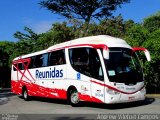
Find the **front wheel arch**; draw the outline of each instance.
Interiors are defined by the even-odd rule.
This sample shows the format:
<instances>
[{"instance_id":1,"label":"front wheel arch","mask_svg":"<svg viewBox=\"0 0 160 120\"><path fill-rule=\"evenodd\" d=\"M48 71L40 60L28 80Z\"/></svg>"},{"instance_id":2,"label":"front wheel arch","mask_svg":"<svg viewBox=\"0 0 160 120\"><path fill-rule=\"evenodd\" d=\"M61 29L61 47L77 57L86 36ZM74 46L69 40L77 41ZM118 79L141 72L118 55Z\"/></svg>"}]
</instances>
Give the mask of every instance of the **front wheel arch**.
<instances>
[{"instance_id":1,"label":"front wheel arch","mask_svg":"<svg viewBox=\"0 0 160 120\"><path fill-rule=\"evenodd\" d=\"M67 100L71 106L72 105L74 107L79 106L81 102L80 100L78 91L75 86L70 86L67 91Z\"/></svg>"}]
</instances>

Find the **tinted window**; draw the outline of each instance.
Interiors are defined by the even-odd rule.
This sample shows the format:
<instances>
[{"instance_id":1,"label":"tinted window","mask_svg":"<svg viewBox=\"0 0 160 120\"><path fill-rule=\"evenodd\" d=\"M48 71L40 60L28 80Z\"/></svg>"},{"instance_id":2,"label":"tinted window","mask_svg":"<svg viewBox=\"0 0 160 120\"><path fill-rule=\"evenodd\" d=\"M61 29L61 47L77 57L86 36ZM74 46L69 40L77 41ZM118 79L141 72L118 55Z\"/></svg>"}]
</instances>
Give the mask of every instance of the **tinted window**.
<instances>
[{"instance_id":1,"label":"tinted window","mask_svg":"<svg viewBox=\"0 0 160 120\"><path fill-rule=\"evenodd\" d=\"M32 56L31 59L30 63L28 68L30 69L33 68L44 67L48 66L48 53L44 53L46 54L36 55L38 56Z\"/></svg>"},{"instance_id":2,"label":"tinted window","mask_svg":"<svg viewBox=\"0 0 160 120\"><path fill-rule=\"evenodd\" d=\"M42 55L38 55L35 57L34 64L34 65L36 68L41 67L42 67L43 62L43 58Z\"/></svg>"},{"instance_id":3,"label":"tinted window","mask_svg":"<svg viewBox=\"0 0 160 120\"><path fill-rule=\"evenodd\" d=\"M36 56L31 57L31 59L30 63L28 67L30 69L36 67L34 65L34 61L35 57Z\"/></svg>"},{"instance_id":4,"label":"tinted window","mask_svg":"<svg viewBox=\"0 0 160 120\"><path fill-rule=\"evenodd\" d=\"M43 54L42 57L42 67L44 67L48 66L48 54Z\"/></svg>"},{"instance_id":5,"label":"tinted window","mask_svg":"<svg viewBox=\"0 0 160 120\"><path fill-rule=\"evenodd\" d=\"M24 70L24 67L22 63L18 63L18 69L20 70Z\"/></svg>"},{"instance_id":6,"label":"tinted window","mask_svg":"<svg viewBox=\"0 0 160 120\"><path fill-rule=\"evenodd\" d=\"M30 57L31 59L30 63L28 67L28 69L43 67L49 66L56 65L66 64L65 55L65 51L63 50L57 50L59 51L54 51L50 53L47 53L34 56ZM22 62L21 64L18 64L18 66L20 69L24 69ZM26 65L27 65L27 63L23 63ZM15 71L15 68L14 69Z\"/></svg>"},{"instance_id":7,"label":"tinted window","mask_svg":"<svg viewBox=\"0 0 160 120\"><path fill-rule=\"evenodd\" d=\"M90 76L97 79L101 80L105 79L103 77L103 73L100 60L96 49L90 48L72 48L74 49L69 49L69 55L71 64L74 69L79 72L88 76Z\"/></svg>"},{"instance_id":8,"label":"tinted window","mask_svg":"<svg viewBox=\"0 0 160 120\"><path fill-rule=\"evenodd\" d=\"M49 54L49 66L59 65L66 64L65 55L65 51L63 50L57 50L59 51L54 51L50 53Z\"/></svg>"},{"instance_id":9,"label":"tinted window","mask_svg":"<svg viewBox=\"0 0 160 120\"><path fill-rule=\"evenodd\" d=\"M131 49L123 48L110 48L109 59L104 61L106 62L105 63L107 70L109 78L109 80L112 82L116 82L128 84L137 84L135 83L143 81L143 73L137 56Z\"/></svg>"},{"instance_id":10,"label":"tinted window","mask_svg":"<svg viewBox=\"0 0 160 120\"><path fill-rule=\"evenodd\" d=\"M14 64L13 66L13 70L16 71L17 71L15 67L14 66L18 67L17 66L17 64Z\"/></svg>"},{"instance_id":11,"label":"tinted window","mask_svg":"<svg viewBox=\"0 0 160 120\"><path fill-rule=\"evenodd\" d=\"M21 63L17 63L19 64L15 64L13 65L19 68L18 69L19 70L24 70L24 65ZM13 67L13 69L15 72L16 70L17 72L17 68ZM18 65L19 66L17 66L17 65Z\"/></svg>"}]
</instances>

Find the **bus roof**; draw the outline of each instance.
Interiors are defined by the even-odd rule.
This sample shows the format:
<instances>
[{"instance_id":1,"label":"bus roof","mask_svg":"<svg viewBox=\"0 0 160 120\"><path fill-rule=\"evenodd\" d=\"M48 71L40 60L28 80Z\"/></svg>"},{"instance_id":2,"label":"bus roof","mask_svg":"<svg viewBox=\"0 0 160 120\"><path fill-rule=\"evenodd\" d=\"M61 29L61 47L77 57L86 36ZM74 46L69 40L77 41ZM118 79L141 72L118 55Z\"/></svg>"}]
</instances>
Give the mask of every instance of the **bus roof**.
<instances>
[{"instance_id":1,"label":"bus roof","mask_svg":"<svg viewBox=\"0 0 160 120\"><path fill-rule=\"evenodd\" d=\"M96 35L98 36L94 36L84 37L76 39L66 42L55 45L48 48L48 51L61 48L66 48L64 47L71 46L69 47L76 45L92 44L104 44L109 47L124 47L131 48L131 46L130 46L125 42L127 41L122 40L122 39L106 35Z\"/></svg>"},{"instance_id":2,"label":"bus roof","mask_svg":"<svg viewBox=\"0 0 160 120\"><path fill-rule=\"evenodd\" d=\"M114 37L107 35L96 35L98 36L94 36L84 37L72 40L58 44L52 46L47 49L40 51L32 53L25 55L18 57L17 57L13 60L16 60L20 58L21 57L21 58L25 58L40 54L46 53L47 52L56 50L65 48L69 46L71 47L75 45L93 44L104 44L109 47L120 47L131 48L131 46L130 46L126 43L127 42L119 38Z\"/></svg>"}]
</instances>

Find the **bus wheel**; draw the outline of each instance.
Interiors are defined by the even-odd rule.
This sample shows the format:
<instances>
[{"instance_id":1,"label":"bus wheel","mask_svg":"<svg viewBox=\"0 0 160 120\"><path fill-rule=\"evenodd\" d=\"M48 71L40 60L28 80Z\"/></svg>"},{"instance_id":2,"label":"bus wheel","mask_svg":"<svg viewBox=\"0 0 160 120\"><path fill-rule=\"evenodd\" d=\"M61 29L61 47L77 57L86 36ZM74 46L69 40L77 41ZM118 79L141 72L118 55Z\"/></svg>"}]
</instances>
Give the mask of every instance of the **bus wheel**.
<instances>
[{"instance_id":1,"label":"bus wheel","mask_svg":"<svg viewBox=\"0 0 160 120\"><path fill-rule=\"evenodd\" d=\"M29 97L28 92L26 88L25 87L22 91L22 94L25 101L28 101L29 99Z\"/></svg>"},{"instance_id":2,"label":"bus wheel","mask_svg":"<svg viewBox=\"0 0 160 120\"><path fill-rule=\"evenodd\" d=\"M77 90L70 90L69 99L69 103L74 107L81 105L80 104L79 96Z\"/></svg>"}]
</instances>

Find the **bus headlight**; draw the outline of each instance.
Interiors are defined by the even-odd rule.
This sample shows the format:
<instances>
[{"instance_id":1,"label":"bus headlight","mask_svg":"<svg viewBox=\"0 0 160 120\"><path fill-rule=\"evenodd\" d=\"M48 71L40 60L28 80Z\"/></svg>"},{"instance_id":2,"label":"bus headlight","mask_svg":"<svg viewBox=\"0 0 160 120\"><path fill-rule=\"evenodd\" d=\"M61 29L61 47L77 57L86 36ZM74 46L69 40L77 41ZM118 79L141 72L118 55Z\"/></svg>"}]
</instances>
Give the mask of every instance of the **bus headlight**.
<instances>
[{"instance_id":1,"label":"bus headlight","mask_svg":"<svg viewBox=\"0 0 160 120\"><path fill-rule=\"evenodd\" d=\"M115 91L111 89L109 89L108 88L107 93L111 95L117 95L121 93L116 91Z\"/></svg>"}]
</instances>

